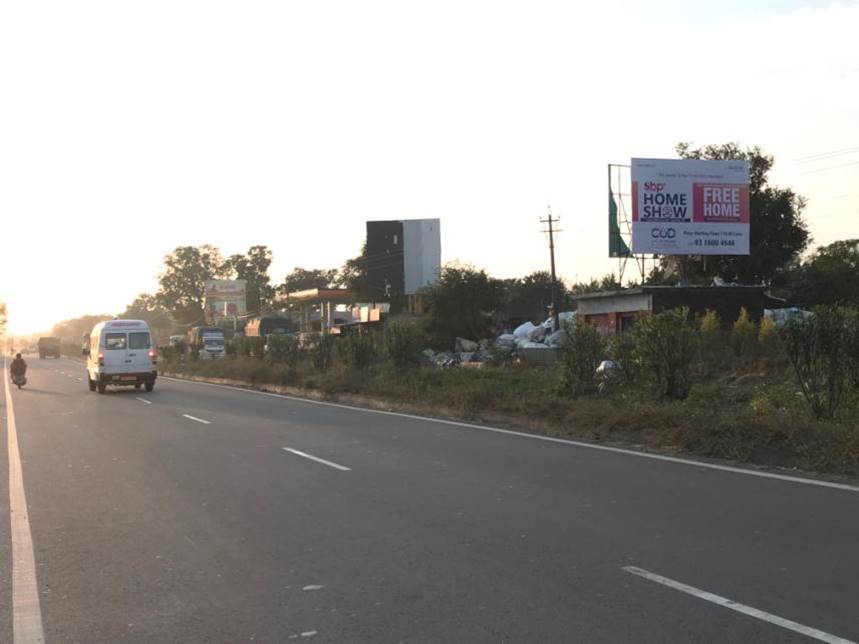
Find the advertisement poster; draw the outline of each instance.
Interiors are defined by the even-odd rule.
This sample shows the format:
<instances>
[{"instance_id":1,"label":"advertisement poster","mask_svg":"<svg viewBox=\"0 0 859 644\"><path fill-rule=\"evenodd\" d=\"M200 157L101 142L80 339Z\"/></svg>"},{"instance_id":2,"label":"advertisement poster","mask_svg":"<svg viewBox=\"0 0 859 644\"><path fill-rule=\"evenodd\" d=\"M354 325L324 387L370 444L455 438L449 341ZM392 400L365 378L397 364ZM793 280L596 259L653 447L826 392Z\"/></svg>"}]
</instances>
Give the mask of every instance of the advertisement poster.
<instances>
[{"instance_id":1,"label":"advertisement poster","mask_svg":"<svg viewBox=\"0 0 859 644\"><path fill-rule=\"evenodd\" d=\"M242 280L207 280L205 284L205 311L208 322L216 324L223 319L232 319L246 315L246 282Z\"/></svg>"},{"instance_id":2,"label":"advertisement poster","mask_svg":"<svg viewBox=\"0 0 859 644\"><path fill-rule=\"evenodd\" d=\"M638 254L729 255L748 255L750 244L749 221L749 169L747 160L673 160L632 158L631 165L633 223L632 237L633 252Z\"/></svg>"}]
</instances>

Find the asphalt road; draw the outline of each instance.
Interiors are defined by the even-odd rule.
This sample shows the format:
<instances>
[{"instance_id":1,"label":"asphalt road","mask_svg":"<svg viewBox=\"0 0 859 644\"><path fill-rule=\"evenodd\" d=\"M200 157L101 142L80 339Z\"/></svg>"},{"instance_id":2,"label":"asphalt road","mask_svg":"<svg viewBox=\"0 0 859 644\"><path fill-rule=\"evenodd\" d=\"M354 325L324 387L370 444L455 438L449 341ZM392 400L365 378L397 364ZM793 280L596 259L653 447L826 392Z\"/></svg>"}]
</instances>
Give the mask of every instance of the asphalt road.
<instances>
[{"instance_id":1,"label":"asphalt road","mask_svg":"<svg viewBox=\"0 0 859 644\"><path fill-rule=\"evenodd\" d=\"M80 363L31 359L28 387L11 391L45 641L52 642L699 642L794 642L859 640L859 490L829 488L447 424L160 378L152 394L132 390L89 393ZM17 588L13 588L10 521L0 521L0 641L11 642ZM10 496L8 402L3 398L0 511L9 518Z\"/></svg>"}]
</instances>

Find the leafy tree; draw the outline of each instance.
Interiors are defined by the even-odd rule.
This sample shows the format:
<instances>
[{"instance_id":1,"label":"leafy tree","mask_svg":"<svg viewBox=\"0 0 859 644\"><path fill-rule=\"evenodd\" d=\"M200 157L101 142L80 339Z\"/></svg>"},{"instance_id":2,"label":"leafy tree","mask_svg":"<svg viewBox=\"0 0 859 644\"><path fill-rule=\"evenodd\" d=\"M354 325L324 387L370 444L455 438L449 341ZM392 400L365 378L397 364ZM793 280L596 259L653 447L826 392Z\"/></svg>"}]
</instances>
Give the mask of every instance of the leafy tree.
<instances>
[{"instance_id":1,"label":"leafy tree","mask_svg":"<svg viewBox=\"0 0 859 644\"><path fill-rule=\"evenodd\" d=\"M81 346L84 334L89 335L96 324L103 321L112 319L114 317L106 313L98 315L86 315L62 321L54 325L51 331L51 335L60 338L63 343L71 343Z\"/></svg>"},{"instance_id":2,"label":"leafy tree","mask_svg":"<svg viewBox=\"0 0 859 644\"><path fill-rule=\"evenodd\" d=\"M596 370L604 356L606 347L604 341L594 326L575 320L564 325L570 341L564 347L562 353L562 368L565 390L574 397L594 392L596 388Z\"/></svg>"},{"instance_id":3,"label":"leafy tree","mask_svg":"<svg viewBox=\"0 0 859 644\"><path fill-rule=\"evenodd\" d=\"M157 294L158 301L171 312L176 322L188 326L202 322L204 318L204 307L205 285L206 280L221 278L224 273L224 262L218 249L210 245L203 245L198 247L188 246L180 246L164 258L164 267L158 279L160 288Z\"/></svg>"},{"instance_id":4,"label":"leafy tree","mask_svg":"<svg viewBox=\"0 0 859 644\"><path fill-rule=\"evenodd\" d=\"M788 289L796 302L804 306L841 304L859 307L859 239L840 240L818 249L807 261L792 272L788 279Z\"/></svg>"},{"instance_id":5,"label":"leafy tree","mask_svg":"<svg viewBox=\"0 0 859 644\"><path fill-rule=\"evenodd\" d=\"M510 317L524 317L532 319L543 319L548 315L547 310L552 300L552 282L550 273L546 271L536 271L520 279L504 280L504 304ZM559 278L557 282L557 300L560 310L566 308L567 294L567 288Z\"/></svg>"},{"instance_id":6,"label":"leafy tree","mask_svg":"<svg viewBox=\"0 0 859 644\"><path fill-rule=\"evenodd\" d=\"M710 281L715 275L731 282L772 285L787 265L805 250L810 240L810 235L802 216L806 201L792 190L771 185L768 176L774 162L773 157L765 154L758 146L742 149L737 143L731 143L693 148L689 142L681 142L676 147L677 154L683 159L748 160L750 168L750 256L717 255L703 256L664 256L661 261L662 273L654 273L653 277L674 283L685 272L690 281Z\"/></svg>"},{"instance_id":7,"label":"leafy tree","mask_svg":"<svg viewBox=\"0 0 859 644\"><path fill-rule=\"evenodd\" d=\"M366 243L364 243L358 256L347 260L337 275L336 281L338 286L352 290L356 295L356 300L370 300L379 299L382 294L373 294L369 292L369 286L367 282L367 277L368 261L366 255Z\"/></svg>"},{"instance_id":8,"label":"leafy tree","mask_svg":"<svg viewBox=\"0 0 859 644\"><path fill-rule=\"evenodd\" d=\"M6 303L0 302L0 337L5 336L7 327L8 319L7 308Z\"/></svg>"},{"instance_id":9,"label":"leafy tree","mask_svg":"<svg viewBox=\"0 0 859 644\"><path fill-rule=\"evenodd\" d=\"M448 264L443 269L438 281L422 290L427 310L425 318L426 329L434 345L439 348L447 348L452 346L456 337L479 338L486 334L492 312L502 304L502 286L500 281L492 278L484 271L468 265Z\"/></svg>"},{"instance_id":10,"label":"leafy tree","mask_svg":"<svg viewBox=\"0 0 859 644\"><path fill-rule=\"evenodd\" d=\"M248 313L257 314L270 307L274 293L274 289L271 285L268 272L272 259L272 252L264 245L256 245L249 248L245 255L237 254L231 255L224 263L224 273L235 279L244 280L246 284L246 296Z\"/></svg>"},{"instance_id":11,"label":"leafy tree","mask_svg":"<svg viewBox=\"0 0 859 644\"><path fill-rule=\"evenodd\" d=\"M577 283L570 288L570 294L575 295L608 290L619 290L623 288L621 283L617 278L614 273L604 275L601 279L593 278L589 282Z\"/></svg>"},{"instance_id":12,"label":"leafy tree","mask_svg":"<svg viewBox=\"0 0 859 644\"><path fill-rule=\"evenodd\" d=\"M306 269L297 267L285 277L283 281L277 288L278 292L284 293L317 288L321 289L332 288L337 285L338 277L338 273L336 269Z\"/></svg>"},{"instance_id":13,"label":"leafy tree","mask_svg":"<svg viewBox=\"0 0 859 644\"><path fill-rule=\"evenodd\" d=\"M632 332L635 340L636 352L643 369L650 372L658 395L662 398L672 400L681 400L688 396L691 386L691 367L697 346L696 328L689 320L689 308L683 307L665 311L656 315L639 317Z\"/></svg>"},{"instance_id":14,"label":"leafy tree","mask_svg":"<svg viewBox=\"0 0 859 644\"><path fill-rule=\"evenodd\" d=\"M173 327L173 319L170 312L159 300L154 294L141 293L132 303L128 305L120 317L131 319L140 319L146 321L155 336L157 344L164 344Z\"/></svg>"}]
</instances>

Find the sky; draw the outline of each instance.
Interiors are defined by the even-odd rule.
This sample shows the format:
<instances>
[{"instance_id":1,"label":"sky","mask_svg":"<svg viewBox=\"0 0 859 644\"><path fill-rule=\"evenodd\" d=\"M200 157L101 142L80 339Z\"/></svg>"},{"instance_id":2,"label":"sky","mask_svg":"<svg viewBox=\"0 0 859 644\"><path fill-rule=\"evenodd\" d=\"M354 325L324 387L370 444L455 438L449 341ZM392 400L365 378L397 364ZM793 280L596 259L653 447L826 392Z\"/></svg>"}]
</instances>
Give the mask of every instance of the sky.
<instances>
[{"instance_id":1,"label":"sky","mask_svg":"<svg viewBox=\"0 0 859 644\"><path fill-rule=\"evenodd\" d=\"M777 159L771 180L808 198L806 217L816 245L859 236L859 3L756 0L697 3L674 0L627 2L389 1L237 2L173 0L142 2L6 2L0 7L0 301L8 302L11 333L46 331L57 321L87 313L119 313L139 292L154 292L163 256L178 245L215 244L226 256L263 243L273 250L272 278L278 281L294 267L337 267L361 249L367 219L441 218L442 260L471 263L501 278L548 268L548 250L539 220L549 208L562 219L557 246L558 272L568 281L581 281L619 269L607 256L607 163L628 163L630 157L673 158L676 142L757 144Z\"/></svg>"}]
</instances>

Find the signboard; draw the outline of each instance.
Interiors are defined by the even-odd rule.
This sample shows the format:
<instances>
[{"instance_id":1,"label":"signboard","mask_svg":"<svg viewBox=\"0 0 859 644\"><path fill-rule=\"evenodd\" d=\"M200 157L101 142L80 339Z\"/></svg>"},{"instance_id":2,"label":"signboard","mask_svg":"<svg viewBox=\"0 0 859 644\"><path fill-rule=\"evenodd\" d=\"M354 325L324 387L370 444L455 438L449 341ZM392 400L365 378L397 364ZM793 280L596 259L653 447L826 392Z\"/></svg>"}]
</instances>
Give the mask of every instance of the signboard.
<instances>
[{"instance_id":1,"label":"signboard","mask_svg":"<svg viewBox=\"0 0 859 644\"><path fill-rule=\"evenodd\" d=\"M633 252L641 254L730 255L748 255L750 242L749 225L749 168L747 160L684 160L638 159L633 158L631 164L633 225Z\"/></svg>"},{"instance_id":2,"label":"signboard","mask_svg":"<svg viewBox=\"0 0 859 644\"><path fill-rule=\"evenodd\" d=\"M207 280L205 284L205 309L207 320L215 324L224 319L233 319L247 314L246 301L246 280Z\"/></svg>"}]
</instances>

